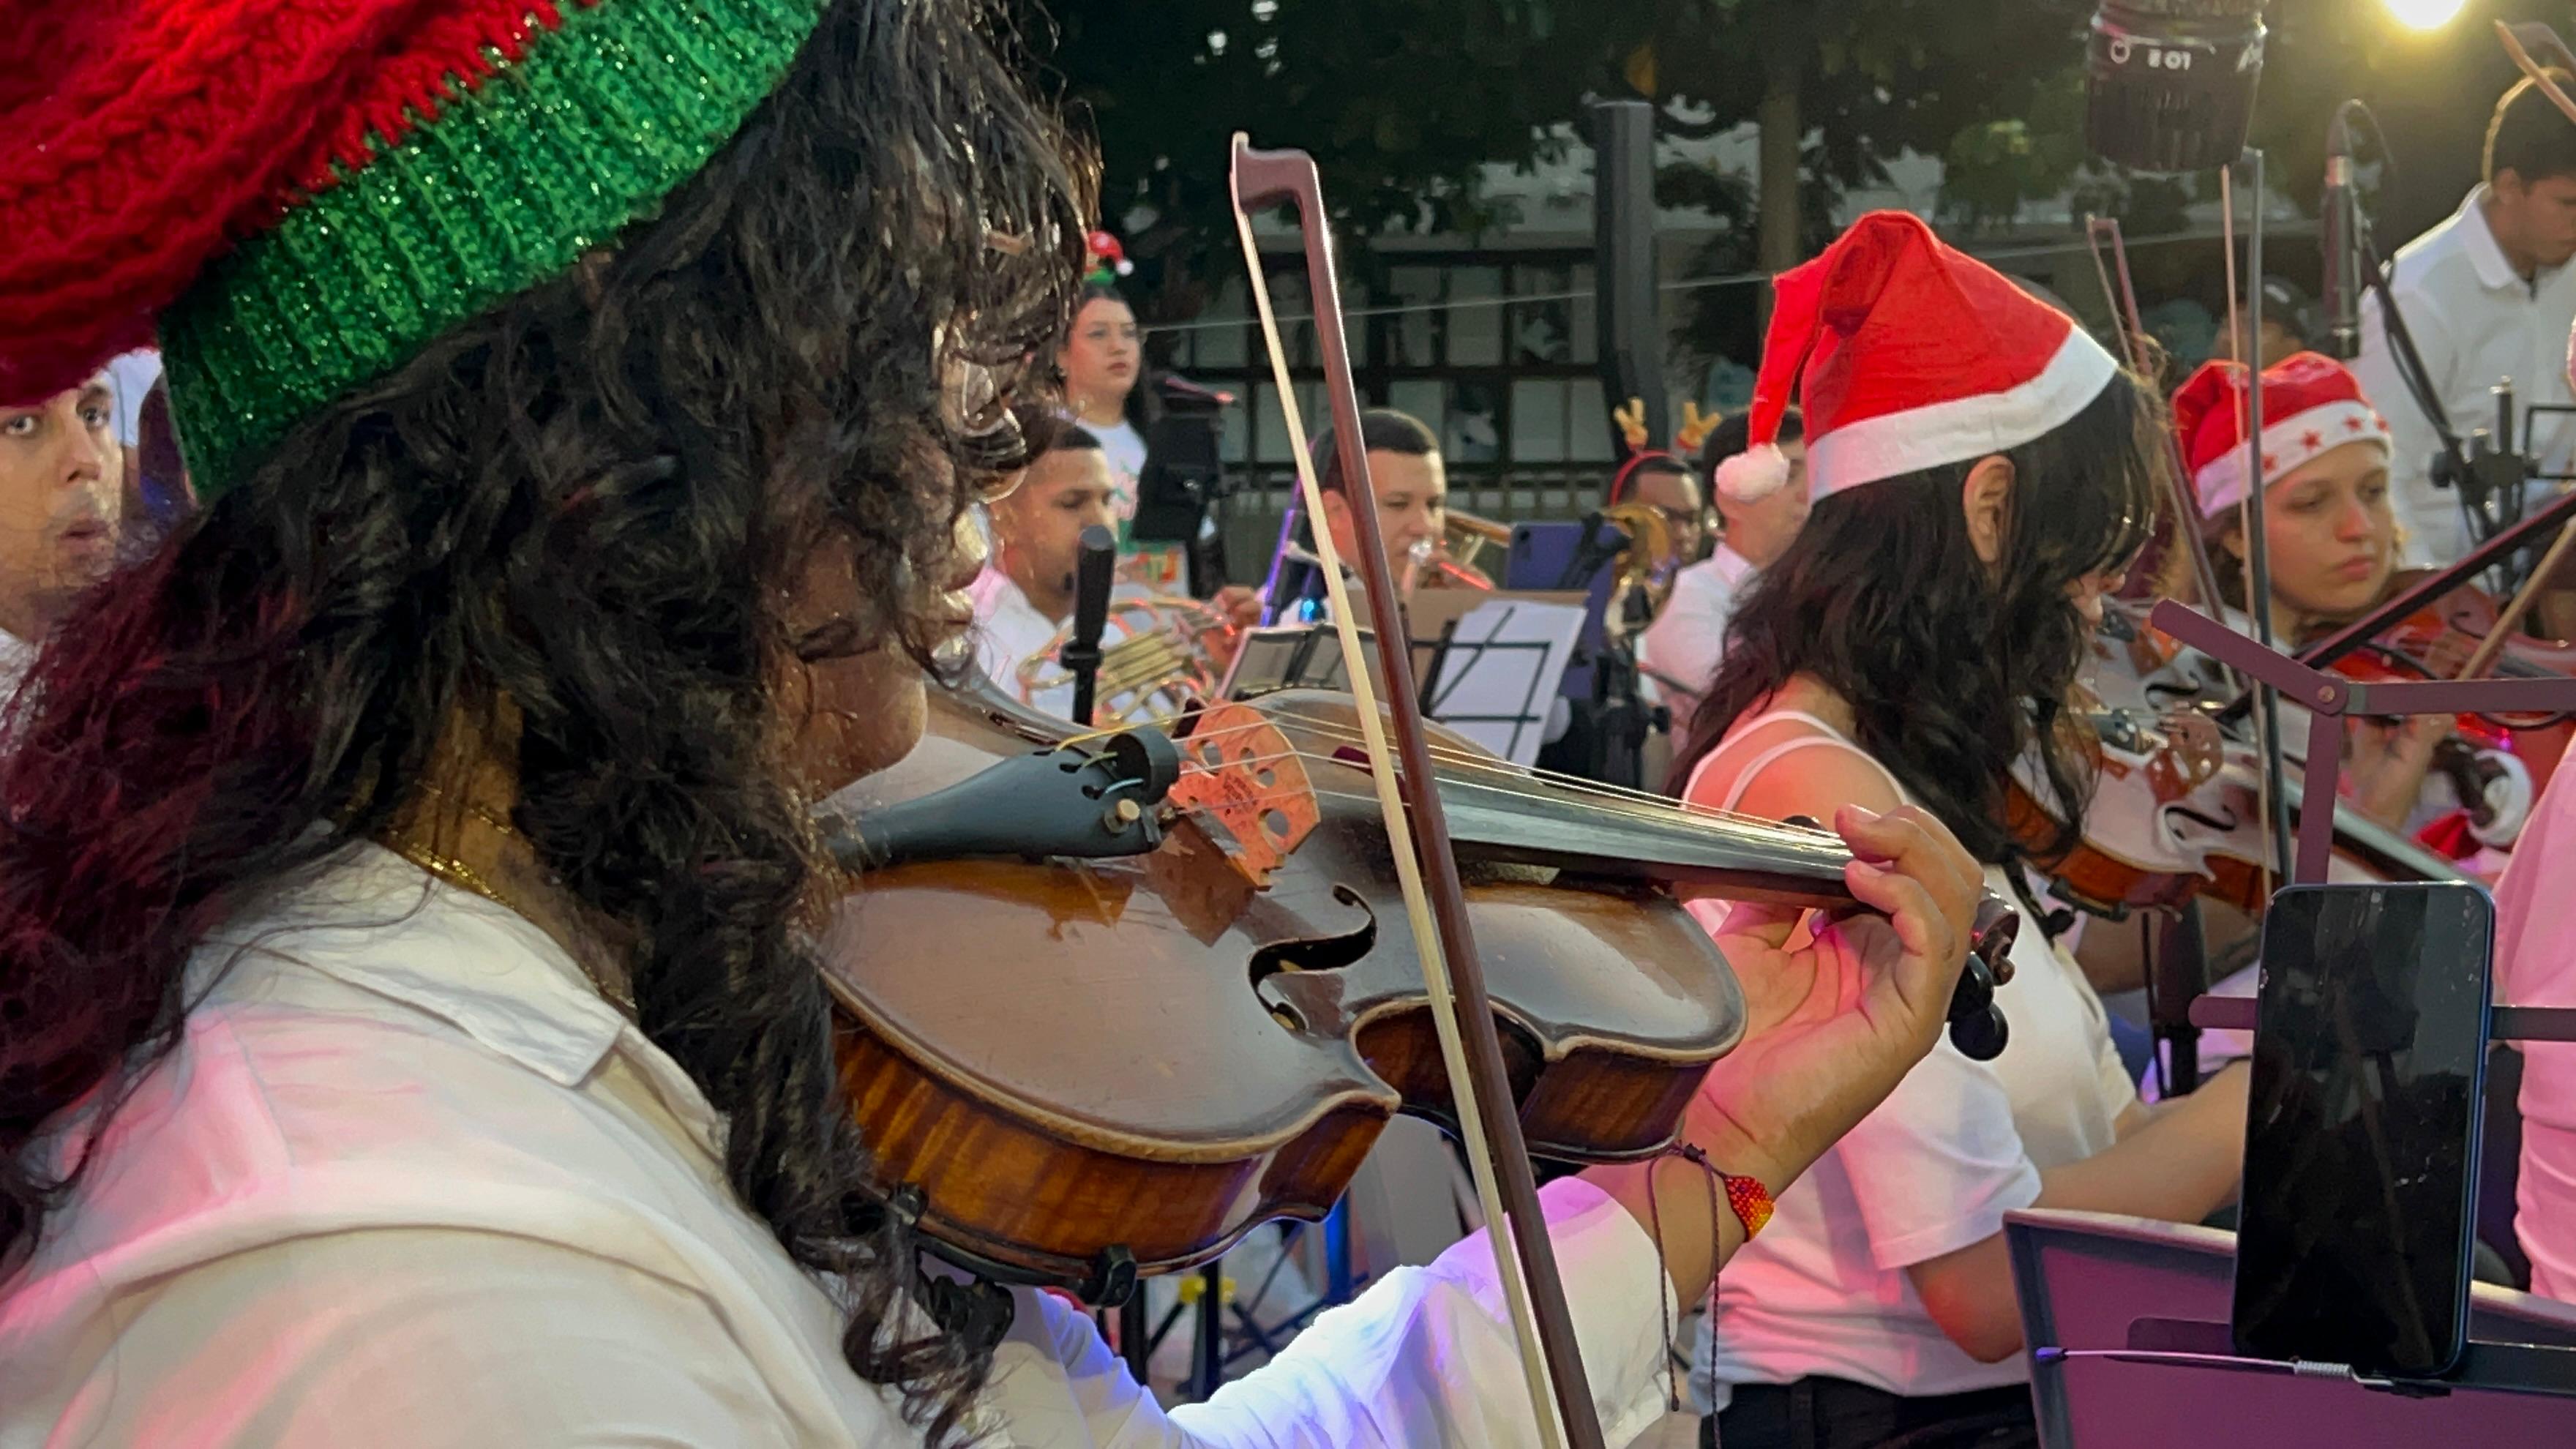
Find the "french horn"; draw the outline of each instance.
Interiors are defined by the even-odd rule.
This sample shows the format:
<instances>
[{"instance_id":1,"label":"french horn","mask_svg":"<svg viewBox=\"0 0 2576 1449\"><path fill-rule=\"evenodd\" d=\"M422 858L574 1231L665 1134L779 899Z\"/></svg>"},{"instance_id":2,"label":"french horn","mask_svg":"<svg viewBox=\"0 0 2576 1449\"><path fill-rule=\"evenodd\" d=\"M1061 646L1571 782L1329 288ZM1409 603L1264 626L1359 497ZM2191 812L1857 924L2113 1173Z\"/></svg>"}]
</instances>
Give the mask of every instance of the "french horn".
<instances>
[{"instance_id":1,"label":"french horn","mask_svg":"<svg viewBox=\"0 0 2576 1449\"><path fill-rule=\"evenodd\" d=\"M1216 699L1236 629L1226 615L1205 601L1178 595L1146 594L1113 599L1094 686L1094 726L1166 723L1194 705ZM1073 677L1058 658L1073 630L1068 620L1044 647L1019 663L1014 678L1024 700L1070 685ZM1107 633L1123 629L1126 637L1109 639Z\"/></svg>"}]
</instances>

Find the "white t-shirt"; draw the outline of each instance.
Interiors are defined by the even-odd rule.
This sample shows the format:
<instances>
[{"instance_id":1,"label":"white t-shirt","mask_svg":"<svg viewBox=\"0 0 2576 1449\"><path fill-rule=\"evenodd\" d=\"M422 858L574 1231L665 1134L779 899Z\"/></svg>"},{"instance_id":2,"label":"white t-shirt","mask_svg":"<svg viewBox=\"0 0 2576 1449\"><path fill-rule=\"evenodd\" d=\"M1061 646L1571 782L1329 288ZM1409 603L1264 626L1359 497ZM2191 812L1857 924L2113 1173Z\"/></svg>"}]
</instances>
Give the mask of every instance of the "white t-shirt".
<instances>
[{"instance_id":1,"label":"white t-shirt","mask_svg":"<svg viewBox=\"0 0 2576 1449\"><path fill-rule=\"evenodd\" d=\"M1757 573L1755 566L1721 543L1709 557L1679 570L1664 605L1645 631L1640 644L1639 663L1663 692L1673 711L1675 734L1687 733L1690 717L1716 673L1723 654L1726 629L1738 598Z\"/></svg>"},{"instance_id":2,"label":"white t-shirt","mask_svg":"<svg viewBox=\"0 0 2576 1449\"><path fill-rule=\"evenodd\" d=\"M1024 686L1019 677L1020 665L1052 643L1063 626L1034 607L1018 584L999 568L987 566L969 588L977 624L973 636L978 668L1011 696L1049 714L1070 719L1074 692L1070 680L1035 690ZM1160 627L1157 620L1140 610L1131 612L1119 606L1144 599L1148 592L1124 581L1112 586L1110 611L1103 630L1104 645L1131 637L1141 628ZM1177 713L1179 705L1158 694L1151 697L1151 706L1166 714Z\"/></svg>"},{"instance_id":3,"label":"white t-shirt","mask_svg":"<svg viewBox=\"0 0 2576 1449\"><path fill-rule=\"evenodd\" d=\"M986 566L968 590L975 613L974 645L979 669L1012 696L1061 716L1070 706L1070 685L1044 692L1045 699L1033 699L1018 678L1019 665L1048 646L1062 626L1035 608L1017 583L998 567Z\"/></svg>"},{"instance_id":4,"label":"white t-shirt","mask_svg":"<svg viewBox=\"0 0 2576 1449\"><path fill-rule=\"evenodd\" d=\"M2010 1031L2010 1047L1992 1063L1970 1060L1945 1038L1884 1103L1780 1196L1770 1225L1728 1263L1692 1354L1693 1401L1703 1414L1724 1407L1709 1381L1713 1337L1717 1383L1783 1383L1826 1374L1908 1396L1931 1396L2024 1382L2029 1371L2023 1358L1980 1364L1951 1341L1926 1311L1904 1270L2000 1233L2005 1213L2031 1205L2041 1192L2041 1170L2085 1159L2115 1144L2117 1119L2138 1097L2110 1037L2104 1007L2077 965L2027 920L2012 953L2014 980L1996 994ZM1744 766L1728 806L1777 751L1857 748L1812 715L1774 711L1747 719L1694 770L1693 785L1720 760ZM1757 726L1786 719L1805 725L1801 731L1769 730L1758 754L1736 743ZM1691 908L1712 930L1725 913L1723 903L1701 902ZM1989 867L1986 884L2009 902L2015 898L2002 869Z\"/></svg>"},{"instance_id":5,"label":"white t-shirt","mask_svg":"<svg viewBox=\"0 0 2576 1449\"><path fill-rule=\"evenodd\" d=\"M1116 425L1105 427L1088 422L1079 422L1080 426L1098 440L1110 464L1113 480L1113 507L1122 529L1133 521L1138 507L1139 490L1138 482L1147 457L1147 442L1132 423L1122 418Z\"/></svg>"},{"instance_id":6,"label":"white t-shirt","mask_svg":"<svg viewBox=\"0 0 2576 1449\"><path fill-rule=\"evenodd\" d=\"M901 1446L922 1442L885 1395L846 1368L831 1290L795 1265L725 1184L721 1119L683 1070L601 998L554 941L503 907L437 882L380 846L355 844L318 878L226 928L199 953L190 990L203 990L173 1055L150 1071L98 1144L80 1186L0 1296L0 1449L63 1444L188 1445L192 1449L483 1449L497 1445ZM993 1449L1277 1449L1307 1445L1534 1449L1536 1440L1487 1240L1479 1234L1424 1268L1398 1268L1208 1403L1164 1412L1130 1380L1083 1314L1053 1296L1021 1290L988 1399ZM1542 1192L1588 1375L1612 1445L1628 1444L1664 1415L1666 1318L1656 1315L1658 1256L1628 1211L1580 1178Z\"/></svg>"}]
</instances>

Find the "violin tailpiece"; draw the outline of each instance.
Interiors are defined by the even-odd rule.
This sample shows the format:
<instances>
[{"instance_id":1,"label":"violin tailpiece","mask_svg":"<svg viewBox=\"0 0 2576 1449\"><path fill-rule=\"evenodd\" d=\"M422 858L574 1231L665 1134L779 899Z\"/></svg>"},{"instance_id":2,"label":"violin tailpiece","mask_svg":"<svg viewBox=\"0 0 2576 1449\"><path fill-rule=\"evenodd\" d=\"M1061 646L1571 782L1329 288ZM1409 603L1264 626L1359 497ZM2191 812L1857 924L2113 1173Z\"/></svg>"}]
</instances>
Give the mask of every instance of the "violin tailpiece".
<instances>
[{"instance_id":1,"label":"violin tailpiece","mask_svg":"<svg viewBox=\"0 0 2576 1449\"><path fill-rule=\"evenodd\" d=\"M1184 771L1167 798L1198 817L1237 871L1257 887L1267 887L1274 872L1320 823L1320 806L1298 751L1276 725L1248 706L1229 703L1202 710L1189 737L1181 742L1185 757Z\"/></svg>"}]
</instances>

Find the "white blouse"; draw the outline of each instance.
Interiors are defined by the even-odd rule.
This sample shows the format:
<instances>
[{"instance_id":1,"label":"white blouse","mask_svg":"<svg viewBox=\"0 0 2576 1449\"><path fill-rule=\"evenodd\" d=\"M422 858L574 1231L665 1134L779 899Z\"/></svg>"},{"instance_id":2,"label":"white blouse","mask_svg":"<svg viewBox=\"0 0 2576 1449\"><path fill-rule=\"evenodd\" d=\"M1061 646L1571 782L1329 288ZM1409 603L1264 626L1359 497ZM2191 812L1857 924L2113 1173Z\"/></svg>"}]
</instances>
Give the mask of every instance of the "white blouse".
<instances>
[{"instance_id":1,"label":"white blouse","mask_svg":"<svg viewBox=\"0 0 2576 1449\"><path fill-rule=\"evenodd\" d=\"M2028 921L2011 952L2015 978L1996 995L2010 1032L2008 1050L1991 1062L1972 1061L1944 1037L1883 1104L1778 1197L1773 1220L1723 1270L1712 1318L1700 1328L1692 1356L1693 1397L1702 1413L1725 1407L1725 1386L1829 1375L1909 1396L1931 1396L2023 1382L2029 1374L2021 1358L1980 1364L1948 1338L1924 1307L1905 1269L1978 1243L2002 1230L2004 1215L2038 1199L2042 1170L2088 1158L2117 1142L2116 1121L2137 1096L2109 1035L2106 1012L2080 968ZM1794 718L1801 731L1773 730L1774 748L1837 748L1870 760L1902 797L1903 787L1869 756L1813 716L1777 711L1744 721L1698 768L1742 754L1733 744L1764 724ZM1731 803L1774 753L1764 750L1744 762ZM1988 867L1987 886L2008 901L2014 898L2002 869ZM1712 927L1724 908L1697 902L1693 911Z\"/></svg>"},{"instance_id":2,"label":"white blouse","mask_svg":"<svg viewBox=\"0 0 2576 1449\"><path fill-rule=\"evenodd\" d=\"M225 931L198 954L198 1005L174 1056L152 1069L97 1143L87 1174L24 1268L0 1285L0 1449L68 1444L485 1449L493 1445L894 1445L920 1442L893 1402L845 1368L834 1300L732 1196L720 1167L724 1126L690 1078L596 994L552 939L501 907L438 883L378 846L354 845L327 872ZM1076 1449L1199 1446L1535 1444L1486 1238L1478 1234L1426 1268L1396 1270L1212 1401L1166 1413L1136 1387L1081 1314L1051 1296L1023 1291L984 1407L993 1445ZM1629 1443L1665 1412L1667 1322L1655 1316L1657 1254L1626 1210L1587 1183L1567 1179L1543 1194L1591 1383L1612 1444Z\"/></svg>"}]
</instances>

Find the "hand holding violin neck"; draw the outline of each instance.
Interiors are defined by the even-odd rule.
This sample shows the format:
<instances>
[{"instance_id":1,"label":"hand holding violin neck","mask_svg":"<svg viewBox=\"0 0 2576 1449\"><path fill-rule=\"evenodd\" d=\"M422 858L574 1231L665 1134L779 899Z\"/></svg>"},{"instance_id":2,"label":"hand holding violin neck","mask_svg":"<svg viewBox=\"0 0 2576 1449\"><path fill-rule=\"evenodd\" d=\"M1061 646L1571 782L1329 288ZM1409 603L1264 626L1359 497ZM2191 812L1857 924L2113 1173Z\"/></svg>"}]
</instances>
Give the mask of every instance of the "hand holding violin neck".
<instances>
[{"instance_id":1,"label":"hand holding violin neck","mask_svg":"<svg viewBox=\"0 0 2576 1449\"><path fill-rule=\"evenodd\" d=\"M1786 951L1787 917L1755 910L1739 912L1719 941L1741 978L1777 986L1772 996L1794 1003L1711 1068L1686 1117L1682 1138L1725 1173L1754 1177L1777 1195L1883 1100L1935 1044L1981 923L1992 946L2001 920L1974 861L1932 817L1910 807L1881 817L1847 808L1836 824L1855 854L1852 894L1879 916L1825 924L1802 950ZM1675 1287L1685 1303L1706 1293L1712 1273L1744 1238L1731 1213L1711 1210L1707 1185L1694 1168L1640 1164L1591 1170L1586 1177L1621 1201L1658 1240Z\"/></svg>"}]
</instances>

